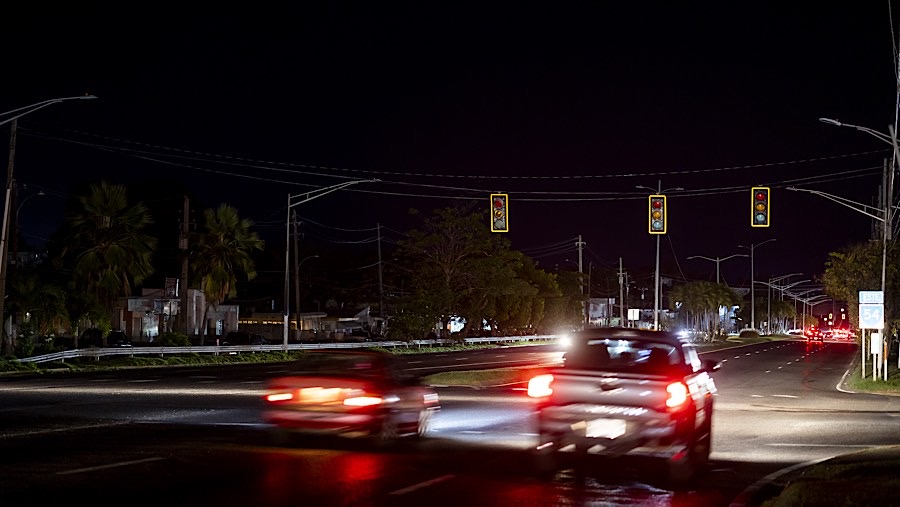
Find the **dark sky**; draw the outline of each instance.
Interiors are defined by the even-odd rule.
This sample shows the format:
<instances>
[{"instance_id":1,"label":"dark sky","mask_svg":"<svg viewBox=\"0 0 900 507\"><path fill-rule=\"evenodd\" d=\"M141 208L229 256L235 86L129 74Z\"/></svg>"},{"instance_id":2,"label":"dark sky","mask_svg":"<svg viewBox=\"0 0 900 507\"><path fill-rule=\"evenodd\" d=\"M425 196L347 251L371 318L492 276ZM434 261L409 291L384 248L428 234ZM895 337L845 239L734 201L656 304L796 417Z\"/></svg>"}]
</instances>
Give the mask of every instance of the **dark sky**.
<instances>
[{"instance_id":1,"label":"dark sky","mask_svg":"<svg viewBox=\"0 0 900 507\"><path fill-rule=\"evenodd\" d=\"M184 188L196 196L195 207L212 207L225 201L256 222L270 243L283 242L286 196L359 179L380 178L380 183L363 183L295 207L308 225L307 239L368 249L377 223L388 241L414 224L407 209L429 210L465 202L487 207L491 191L510 194L510 241L549 269L576 259L575 240L582 235L585 263L636 271L652 269L657 239L647 233L647 192L637 186L667 189L669 209L669 233L660 240L663 274L715 280L715 264L688 256L724 257L749 251L740 247L777 239L756 250L757 279L799 272L810 278L822 273L828 252L870 237L872 219L817 195L785 190L794 185L869 204L875 199L889 145L863 132L822 124L817 118L829 117L887 133L896 111L891 5L888 1L787 5L783 2L639 2L623 8L604 2L309 2L287 8L250 5L189 9L146 2L145 7L82 5L3 8L4 57L0 112L48 99L92 93L98 100L60 103L20 119L15 174L26 195L40 188L49 194L22 206L22 227L34 241L49 235L61 218L63 198L80 183L103 179L156 189L161 199L171 198L177 218ZM754 184L772 187L772 228L750 228L750 189ZM731 285L748 285L749 263L745 258L721 262L723 279Z\"/></svg>"}]
</instances>

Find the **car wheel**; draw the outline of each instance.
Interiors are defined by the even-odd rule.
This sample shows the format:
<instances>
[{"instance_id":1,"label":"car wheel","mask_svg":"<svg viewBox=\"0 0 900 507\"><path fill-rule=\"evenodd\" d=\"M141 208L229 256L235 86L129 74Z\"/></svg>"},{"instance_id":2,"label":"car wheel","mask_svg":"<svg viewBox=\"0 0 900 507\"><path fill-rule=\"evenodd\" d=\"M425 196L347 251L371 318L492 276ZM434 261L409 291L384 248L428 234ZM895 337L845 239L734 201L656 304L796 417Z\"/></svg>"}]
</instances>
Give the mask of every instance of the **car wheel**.
<instances>
[{"instance_id":1,"label":"car wheel","mask_svg":"<svg viewBox=\"0 0 900 507\"><path fill-rule=\"evenodd\" d=\"M711 424L707 423L702 436L693 440L686 449L684 453L668 460L668 478L671 484L676 487L682 487L690 485L695 477L708 466L711 449Z\"/></svg>"},{"instance_id":2,"label":"car wheel","mask_svg":"<svg viewBox=\"0 0 900 507\"><path fill-rule=\"evenodd\" d=\"M537 449L533 451L532 460L533 468L535 476L542 480L550 480L554 478L559 467L559 459L556 444L544 449Z\"/></svg>"},{"instance_id":3,"label":"car wheel","mask_svg":"<svg viewBox=\"0 0 900 507\"><path fill-rule=\"evenodd\" d=\"M399 429L396 421L392 414L386 413L381 424L373 436L373 443L377 448L382 449L389 448L395 444L399 436Z\"/></svg>"}]
</instances>

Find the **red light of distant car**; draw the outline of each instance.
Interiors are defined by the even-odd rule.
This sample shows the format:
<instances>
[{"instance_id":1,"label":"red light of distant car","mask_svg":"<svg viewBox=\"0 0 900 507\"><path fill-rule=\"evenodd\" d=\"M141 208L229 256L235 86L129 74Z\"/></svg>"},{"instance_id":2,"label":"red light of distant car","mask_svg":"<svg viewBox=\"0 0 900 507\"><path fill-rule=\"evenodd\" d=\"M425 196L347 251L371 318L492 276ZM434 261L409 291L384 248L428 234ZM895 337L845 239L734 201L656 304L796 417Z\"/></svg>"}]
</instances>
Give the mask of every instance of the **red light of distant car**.
<instances>
[{"instance_id":1,"label":"red light of distant car","mask_svg":"<svg viewBox=\"0 0 900 507\"><path fill-rule=\"evenodd\" d=\"M666 401L667 408L675 408L680 406L687 402L688 398L688 388L683 382L674 382L667 386L668 397Z\"/></svg>"},{"instance_id":2,"label":"red light of distant car","mask_svg":"<svg viewBox=\"0 0 900 507\"><path fill-rule=\"evenodd\" d=\"M538 398L550 396L553 391L550 384L553 382L553 375L546 374L544 375L539 375L529 380L527 392L529 397Z\"/></svg>"}]
</instances>

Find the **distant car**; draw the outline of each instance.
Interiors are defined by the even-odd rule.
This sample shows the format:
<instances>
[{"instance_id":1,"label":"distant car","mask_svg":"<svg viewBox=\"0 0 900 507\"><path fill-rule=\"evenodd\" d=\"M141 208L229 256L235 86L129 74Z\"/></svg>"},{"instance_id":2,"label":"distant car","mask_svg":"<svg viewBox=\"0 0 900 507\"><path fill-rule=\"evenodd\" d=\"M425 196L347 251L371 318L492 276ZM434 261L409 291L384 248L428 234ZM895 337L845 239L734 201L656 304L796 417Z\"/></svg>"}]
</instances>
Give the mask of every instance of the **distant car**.
<instances>
[{"instance_id":1,"label":"distant car","mask_svg":"<svg viewBox=\"0 0 900 507\"><path fill-rule=\"evenodd\" d=\"M528 394L536 403L538 442L534 452L541 472L553 472L563 451L571 451L578 455L593 453L609 456L636 455L660 459L666 463L670 479L676 482L689 481L708 464L711 449L713 406L716 387L710 374L719 369L719 362L701 359L692 344L669 332L619 328L595 328L572 333L572 345L565 354L563 365L531 379L528 384Z\"/></svg>"},{"instance_id":2,"label":"distant car","mask_svg":"<svg viewBox=\"0 0 900 507\"><path fill-rule=\"evenodd\" d=\"M272 433L278 442L284 442L295 434L301 435L320 434L364 439L380 447L392 444L402 437L423 437L426 433L433 415L440 407L438 395L432 387L422 384L418 377L405 371L401 358L389 353L367 349L347 350L310 350L289 366L288 372L268 380L264 400L263 420L272 426Z\"/></svg>"},{"instance_id":3,"label":"distant car","mask_svg":"<svg viewBox=\"0 0 900 507\"><path fill-rule=\"evenodd\" d=\"M815 341L824 342L824 332L816 326L812 326L806 329L805 334L807 341Z\"/></svg>"},{"instance_id":4,"label":"distant car","mask_svg":"<svg viewBox=\"0 0 900 507\"><path fill-rule=\"evenodd\" d=\"M255 333L240 331L231 331L225 335L225 337L220 341L220 345L266 345L270 343L268 339L265 336Z\"/></svg>"},{"instance_id":5,"label":"distant car","mask_svg":"<svg viewBox=\"0 0 900 507\"><path fill-rule=\"evenodd\" d=\"M110 332L107 336L107 347L132 347L132 343L127 335L124 331L119 331L115 330Z\"/></svg>"}]
</instances>

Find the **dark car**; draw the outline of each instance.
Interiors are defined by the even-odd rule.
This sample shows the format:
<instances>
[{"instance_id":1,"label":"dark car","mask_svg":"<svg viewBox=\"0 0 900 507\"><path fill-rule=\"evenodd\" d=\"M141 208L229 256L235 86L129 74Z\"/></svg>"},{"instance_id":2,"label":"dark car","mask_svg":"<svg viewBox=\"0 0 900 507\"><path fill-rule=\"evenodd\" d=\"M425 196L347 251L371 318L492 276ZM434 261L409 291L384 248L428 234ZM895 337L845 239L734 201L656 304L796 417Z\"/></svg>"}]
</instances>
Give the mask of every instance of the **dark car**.
<instances>
[{"instance_id":1,"label":"dark car","mask_svg":"<svg viewBox=\"0 0 900 507\"><path fill-rule=\"evenodd\" d=\"M225 335L220 344L223 345L265 345L269 344L269 340L265 336L255 333L240 331L231 331Z\"/></svg>"},{"instance_id":2,"label":"dark car","mask_svg":"<svg viewBox=\"0 0 900 507\"><path fill-rule=\"evenodd\" d=\"M571 333L571 344L564 356L564 364L530 380L527 394L536 401L539 441L535 451L542 472L553 472L562 452L571 451L577 456L592 453L610 456L637 455L660 458L665 462L669 478L676 482L687 482L707 466L711 448L713 406L716 387L710 374L719 368L719 362L701 360L693 345L668 332L620 328L597 328Z\"/></svg>"},{"instance_id":3,"label":"dark car","mask_svg":"<svg viewBox=\"0 0 900 507\"><path fill-rule=\"evenodd\" d=\"M278 442L283 442L293 434L314 434L366 439L378 446L390 445L402 437L422 437L427 432L433 413L440 408L438 395L434 389L421 383L418 377L407 372L400 358L390 353L366 349L347 350L317 350L304 352L303 357L291 364L287 373L268 380L264 403L263 420L272 426L272 432Z\"/></svg>"}]
</instances>

